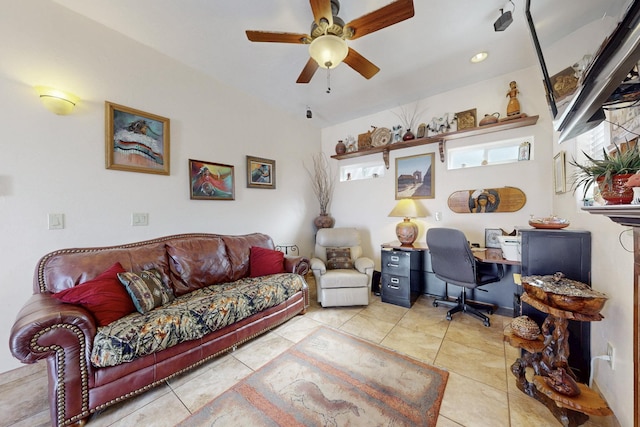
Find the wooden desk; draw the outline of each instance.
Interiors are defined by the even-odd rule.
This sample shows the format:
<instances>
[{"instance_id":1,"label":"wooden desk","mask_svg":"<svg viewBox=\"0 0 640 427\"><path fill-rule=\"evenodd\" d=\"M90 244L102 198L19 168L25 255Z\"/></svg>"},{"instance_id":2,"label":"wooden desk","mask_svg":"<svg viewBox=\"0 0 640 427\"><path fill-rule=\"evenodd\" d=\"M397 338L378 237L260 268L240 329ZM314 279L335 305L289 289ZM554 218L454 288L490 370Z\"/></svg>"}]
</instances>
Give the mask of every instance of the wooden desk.
<instances>
[{"instance_id":1,"label":"wooden desk","mask_svg":"<svg viewBox=\"0 0 640 427\"><path fill-rule=\"evenodd\" d=\"M507 265L513 265L518 266L522 263L519 261L508 260L503 258L502 250L497 248L472 248L473 254L476 259L482 262L493 263Z\"/></svg>"},{"instance_id":2,"label":"wooden desk","mask_svg":"<svg viewBox=\"0 0 640 427\"><path fill-rule=\"evenodd\" d=\"M482 262L519 266L522 262L503 259L502 250L497 248L472 248L472 251L476 259ZM399 241L388 242L381 245L382 249L388 249L408 251L428 251L428 245L424 242L414 242L414 244L409 246L402 245Z\"/></svg>"},{"instance_id":3,"label":"wooden desk","mask_svg":"<svg viewBox=\"0 0 640 427\"><path fill-rule=\"evenodd\" d=\"M495 249L479 250L475 247L473 251L476 260L504 265L506 274L498 284L484 288L487 292L471 292L470 299L483 303L495 304L506 309L515 311L515 295L520 293L520 288L513 282L512 273L520 273L520 262L503 259L501 249ZM414 291L423 294L440 297L447 293L445 282L437 278L431 267L431 259L426 242L415 242L410 246L404 246L398 241L381 244L382 251L399 251L411 253L412 286Z\"/></svg>"}]
</instances>

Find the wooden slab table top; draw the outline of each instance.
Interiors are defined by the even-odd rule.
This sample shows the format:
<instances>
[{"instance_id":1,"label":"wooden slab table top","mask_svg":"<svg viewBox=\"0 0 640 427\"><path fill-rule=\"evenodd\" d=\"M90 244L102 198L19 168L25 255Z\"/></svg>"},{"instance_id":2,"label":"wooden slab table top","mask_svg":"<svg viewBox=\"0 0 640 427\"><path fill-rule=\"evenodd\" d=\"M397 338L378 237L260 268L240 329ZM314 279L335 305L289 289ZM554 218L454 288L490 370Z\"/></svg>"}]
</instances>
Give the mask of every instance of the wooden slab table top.
<instances>
[{"instance_id":1,"label":"wooden slab table top","mask_svg":"<svg viewBox=\"0 0 640 427\"><path fill-rule=\"evenodd\" d=\"M543 376L534 375L533 382L536 387L539 391L555 401L557 406L579 411L588 415L603 416L608 416L614 414L605 401L593 390L585 384L577 383L581 393L577 396L572 397L558 393L547 385Z\"/></svg>"}]
</instances>

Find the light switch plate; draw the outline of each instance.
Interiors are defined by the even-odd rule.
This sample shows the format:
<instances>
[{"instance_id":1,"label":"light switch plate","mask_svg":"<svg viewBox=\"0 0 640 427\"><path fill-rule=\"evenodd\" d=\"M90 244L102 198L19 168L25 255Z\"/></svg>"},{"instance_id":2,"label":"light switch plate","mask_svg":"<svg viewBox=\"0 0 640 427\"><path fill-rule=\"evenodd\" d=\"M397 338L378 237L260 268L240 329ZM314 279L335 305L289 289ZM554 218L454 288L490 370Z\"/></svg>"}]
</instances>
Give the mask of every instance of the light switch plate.
<instances>
[{"instance_id":1,"label":"light switch plate","mask_svg":"<svg viewBox=\"0 0 640 427\"><path fill-rule=\"evenodd\" d=\"M148 213L132 213L132 226L148 226Z\"/></svg>"},{"instance_id":2,"label":"light switch plate","mask_svg":"<svg viewBox=\"0 0 640 427\"><path fill-rule=\"evenodd\" d=\"M48 216L48 230L64 229L64 214L60 213L49 213Z\"/></svg>"}]
</instances>

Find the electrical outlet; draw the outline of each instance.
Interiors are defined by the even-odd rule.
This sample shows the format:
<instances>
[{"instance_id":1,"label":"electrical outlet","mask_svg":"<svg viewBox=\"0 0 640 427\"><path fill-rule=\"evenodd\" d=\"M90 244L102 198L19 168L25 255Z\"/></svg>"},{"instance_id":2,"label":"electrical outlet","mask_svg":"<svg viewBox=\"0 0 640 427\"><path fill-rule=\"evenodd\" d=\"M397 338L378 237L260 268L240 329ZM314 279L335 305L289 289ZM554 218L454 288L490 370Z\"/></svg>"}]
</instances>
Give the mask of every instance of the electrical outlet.
<instances>
[{"instance_id":1,"label":"electrical outlet","mask_svg":"<svg viewBox=\"0 0 640 427\"><path fill-rule=\"evenodd\" d=\"M612 370L614 369L614 349L611 343L609 341L607 344L607 355L609 358L608 363Z\"/></svg>"}]
</instances>

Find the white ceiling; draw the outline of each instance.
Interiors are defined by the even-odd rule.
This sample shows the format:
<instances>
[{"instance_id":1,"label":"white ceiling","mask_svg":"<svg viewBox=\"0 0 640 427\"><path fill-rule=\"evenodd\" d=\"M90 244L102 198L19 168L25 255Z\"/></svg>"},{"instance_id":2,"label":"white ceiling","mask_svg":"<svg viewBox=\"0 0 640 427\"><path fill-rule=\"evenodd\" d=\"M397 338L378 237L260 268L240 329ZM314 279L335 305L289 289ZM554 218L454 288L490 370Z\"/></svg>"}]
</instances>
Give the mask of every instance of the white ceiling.
<instances>
[{"instance_id":1,"label":"white ceiling","mask_svg":"<svg viewBox=\"0 0 640 427\"><path fill-rule=\"evenodd\" d=\"M331 93L327 95L327 72L319 69L309 84L295 84L296 79L309 58L307 45L272 43L253 43L246 40L245 29L256 30L309 33L313 18L309 2L301 0L54 0L58 3L221 81L264 100L269 104L301 117L305 116L307 105L312 109L314 125L323 127L380 111L391 109L429 96L534 65L536 61L523 13L525 0L513 0L514 5L503 0L415 0L415 17L348 43L350 45L382 70L369 81L343 63L331 72ZM339 16L347 22L386 5L391 0L342 0ZM514 22L504 32L494 32L493 24L504 7L514 11ZM489 58L481 64L472 64L468 59L482 49L489 53ZM553 15L560 13L559 7L566 1L538 0L552 5Z\"/></svg>"}]
</instances>

